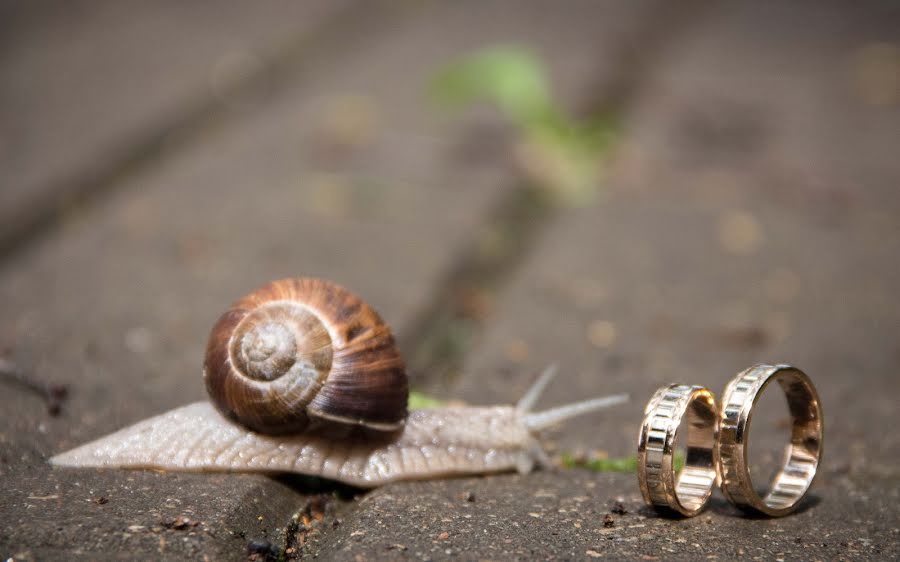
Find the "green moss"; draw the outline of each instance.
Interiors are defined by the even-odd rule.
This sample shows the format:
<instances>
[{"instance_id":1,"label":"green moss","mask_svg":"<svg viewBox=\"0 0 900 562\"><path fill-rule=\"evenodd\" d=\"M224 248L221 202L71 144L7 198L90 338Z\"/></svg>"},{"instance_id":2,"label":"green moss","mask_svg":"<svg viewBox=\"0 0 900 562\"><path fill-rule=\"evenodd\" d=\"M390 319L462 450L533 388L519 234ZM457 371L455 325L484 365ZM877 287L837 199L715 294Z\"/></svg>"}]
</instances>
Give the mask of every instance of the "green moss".
<instances>
[{"instance_id":1,"label":"green moss","mask_svg":"<svg viewBox=\"0 0 900 562\"><path fill-rule=\"evenodd\" d=\"M412 391L409 393L408 406L409 410L432 409L444 406L446 402L442 400L432 397L416 391Z\"/></svg>"},{"instance_id":2,"label":"green moss","mask_svg":"<svg viewBox=\"0 0 900 562\"><path fill-rule=\"evenodd\" d=\"M613 458L599 458L584 460L575 459L571 454L562 453L562 464L567 468L585 468L597 472L636 472L637 468L637 460L636 456ZM674 460L675 468L676 472L684 466L684 456L680 454L676 454Z\"/></svg>"}]
</instances>

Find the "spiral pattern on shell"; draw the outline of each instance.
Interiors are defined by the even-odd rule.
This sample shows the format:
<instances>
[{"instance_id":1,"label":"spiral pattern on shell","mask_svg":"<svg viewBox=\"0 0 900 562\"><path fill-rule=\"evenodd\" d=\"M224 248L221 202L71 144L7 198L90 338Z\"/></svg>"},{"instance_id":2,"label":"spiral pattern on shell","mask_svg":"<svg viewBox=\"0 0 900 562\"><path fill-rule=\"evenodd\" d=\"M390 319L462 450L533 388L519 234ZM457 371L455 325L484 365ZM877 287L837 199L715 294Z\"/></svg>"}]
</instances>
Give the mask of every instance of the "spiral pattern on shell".
<instances>
[{"instance_id":1,"label":"spiral pattern on shell","mask_svg":"<svg viewBox=\"0 0 900 562\"><path fill-rule=\"evenodd\" d=\"M211 332L204 364L204 379L213 404L225 415L256 431L267 433L301 432L314 419L360 425L389 432L402 426L407 414L408 385L404 366L389 328L374 310L358 297L340 286L318 279L297 278L275 281L238 300L219 319Z\"/></svg>"}]
</instances>

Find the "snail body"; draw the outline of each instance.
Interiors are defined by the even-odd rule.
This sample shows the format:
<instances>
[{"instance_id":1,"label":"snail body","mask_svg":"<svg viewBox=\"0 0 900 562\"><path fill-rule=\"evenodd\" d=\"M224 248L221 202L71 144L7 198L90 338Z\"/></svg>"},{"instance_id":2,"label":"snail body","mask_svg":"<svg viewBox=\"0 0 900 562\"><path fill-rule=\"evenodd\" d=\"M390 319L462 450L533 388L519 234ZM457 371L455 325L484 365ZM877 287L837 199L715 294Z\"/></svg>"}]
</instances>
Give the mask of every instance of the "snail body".
<instances>
[{"instance_id":1,"label":"snail body","mask_svg":"<svg viewBox=\"0 0 900 562\"><path fill-rule=\"evenodd\" d=\"M533 414L531 408L556 371L548 368L516 406L450 407L407 412L408 386L403 363L387 324L367 304L344 288L317 279L287 279L270 284L236 302L217 322L211 333L203 373L212 402L198 402L158 415L49 459L54 466L146 468L183 471L290 472L323 477L362 487L372 487L395 481L518 470L521 474L548 463L538 438L541 430L562 420L625 401L622 395L594 399Z\"/></svg>"},{"instance_id":2,"label":"snail body","mask_svg":"<svg viewBox=\"0 0 900 562\"><path fill-rule=\"evenodd\" d=\"M318 476L361 487L374 487L394 481L433 478L444 476L518 470L524 473L545 462L545 457L536 439L529 434L512 407L476 408L447 408L411 412L402 432L389 438L360 434L335 439L318 432L289 435L269 435L251 431L225 418L207 402L197 402L135 424L98 441L72 450L52 459L54 464L72 466L147 468L182 471L290 472Z\"/></svg>"}]
</instances>

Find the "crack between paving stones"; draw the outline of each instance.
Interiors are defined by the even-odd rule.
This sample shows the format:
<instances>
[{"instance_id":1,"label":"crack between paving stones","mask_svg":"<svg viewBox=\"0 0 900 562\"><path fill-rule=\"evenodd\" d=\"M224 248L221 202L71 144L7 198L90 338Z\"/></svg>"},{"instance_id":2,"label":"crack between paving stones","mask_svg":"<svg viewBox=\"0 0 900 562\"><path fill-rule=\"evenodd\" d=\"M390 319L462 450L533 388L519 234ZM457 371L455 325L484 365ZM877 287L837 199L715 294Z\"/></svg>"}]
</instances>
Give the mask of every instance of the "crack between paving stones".
<instances>
[{"instance_id":1,"label":"crack between paving stones","mask_svg":"<svg viewBox=\"0 0 900 562\"><path fill-rule=\"evenodd\" d=\"M210 95L186 103L180 112L160 121L159 125L143 134L118 143L123 148L103 159L107 164L88 163L67 177L52 180L36 192L40 194L13 213L0 215L0 265L12 262L15 255L71 220L75 220L94 204L128 184L126 180L198 142L212 130L240 117L240 113ZM321 53L349 53L371 34L361 32L375 28L382 29L400 13L408 13L419 7L411 3L368 2L362 1L352 3L328 17L313 30L300 33L271 56L257 71L242 79L232 87L233 91L260 99L271 98L289 86L304 79L303 69L307 62L321 57Z\"/></svg>"},{"instance_id":2,"label":"crack between paving stones","mask_svg":"<svg viewBox=\"0 0 900 562\"><path fill-rule=\"evenodd\" d=\"M564 205L550 197L546 187L521 178L498 198L482 225L464 247L428 300L432 305L424 309L412 323L412 328L399 335L400 346L407 358L411 384L418 390L437 393L447 389L463 369L468 353L486 321L472 302L493 302L536 243L540 235L564 209ZM645 18L643 25L622 47L610 80L586 91L601 91L600 95L583 104L581 115L593 119L603 119L616 123L624 123L635 105L663 51L689 28L697 25L701 13L712 0L692 0L686 3L664 3ZM500 251L487 258L479 249L487 246L492 237L500 237L505 243ZM616 147L614 142L598 159L608 161Z\"/></svg>"}]
</instances>

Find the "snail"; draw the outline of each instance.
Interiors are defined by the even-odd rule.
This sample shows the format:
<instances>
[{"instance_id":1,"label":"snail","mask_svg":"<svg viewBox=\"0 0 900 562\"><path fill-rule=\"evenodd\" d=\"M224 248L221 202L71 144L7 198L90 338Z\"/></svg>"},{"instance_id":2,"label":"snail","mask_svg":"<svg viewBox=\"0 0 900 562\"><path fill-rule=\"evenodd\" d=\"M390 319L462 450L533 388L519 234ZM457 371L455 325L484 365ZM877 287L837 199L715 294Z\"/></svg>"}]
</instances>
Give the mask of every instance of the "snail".
<instances>
[{"instance_id":1,"label":"snail","mask_svg":"<svg viewBox=\"0 0 900 562\"><path fill-rule=\"evenodd\" d=\"M530 411L557 369L546 369L516 406L463 406L407 411L408 385L404 364L388 326L368 304L339 285L318 279L300 278L275 281L235 302L213 326L202 371L211 402L197 402L163 413L51 458L52 465L78 467L145 468L181 471L291 472L322 477L369 489L393 481L518 470L522 474L549 463L537 437L541 430L569 418L623 402L628 396L618 395L584 401L540 412Z\"/></svg>"}]
</instances>

